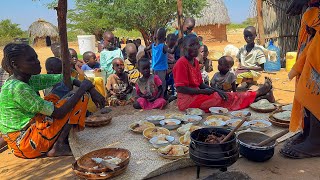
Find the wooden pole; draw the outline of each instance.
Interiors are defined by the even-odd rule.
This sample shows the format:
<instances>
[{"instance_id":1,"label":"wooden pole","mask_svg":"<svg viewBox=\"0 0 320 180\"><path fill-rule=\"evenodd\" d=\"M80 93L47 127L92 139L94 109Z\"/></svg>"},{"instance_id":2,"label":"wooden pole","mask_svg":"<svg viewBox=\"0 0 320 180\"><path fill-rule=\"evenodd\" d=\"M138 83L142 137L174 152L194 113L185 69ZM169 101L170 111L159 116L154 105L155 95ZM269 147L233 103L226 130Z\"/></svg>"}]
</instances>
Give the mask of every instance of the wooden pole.
<instances>
[{"instance_id":1,"label":"wooden pole","mask_svg":"<svg viewBox=\"0 0 320 180\"><path fill-rule=\"evenodd\" d=\"M180 31L179 32L179 38L182 38L183 36L183 17L182 19L183 13L183 9L182 2L183 4L182 0L177 0L177 6L178 22L178 26Z\"/></svg>"},{"instance_id":2,"label":"wooden pole","mask_svg":"<svg viewBox=\"0 0 320 180\"><path fill-rule=\"evenodd\" d=\"M57 11L58 21L58 27L60 40L61 48L61 56L63 63L63 77L65 85L66 85L71 91L73 87L71 81L71 77L70 58L69 59L70 54L68 49L67 32L66 20L67 12L67 0L59 0L58 3L58 7L54 9L58 10Z\"/></svg>"},{"instance_id":3,"label":"wooden pole","mask_svg":"<svg viewBox=\"0 0 320 180\"><path fill-rule=\"evenodd\" d=\"M264 31L263 18L262 9L263 1L261 0L257 0L257 14L258 26L258 30L259 34L260 44L263 45L265 44L265 36Z\"/></svg>"}]
</instances>

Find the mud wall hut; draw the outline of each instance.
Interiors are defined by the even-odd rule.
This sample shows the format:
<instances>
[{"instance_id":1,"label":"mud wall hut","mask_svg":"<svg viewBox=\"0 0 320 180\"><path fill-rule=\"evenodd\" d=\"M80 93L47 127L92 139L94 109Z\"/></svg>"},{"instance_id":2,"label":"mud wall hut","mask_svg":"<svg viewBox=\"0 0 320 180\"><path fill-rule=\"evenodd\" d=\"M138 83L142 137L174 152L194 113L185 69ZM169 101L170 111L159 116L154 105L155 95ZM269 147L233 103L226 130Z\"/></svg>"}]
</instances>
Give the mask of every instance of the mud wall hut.
<instances>
[{"instance_id":1,"label":"mud wall hut","mask_svg":"<svg viewBox=\"0 0 320 180\"><path fill-rule=\"evenodd\" d=\"M198 35L203 37L205 42L223 41L227 41L227 27L226 27L230 22L230 20L227 9L225 5L223 0L207 0L207 6L203 9L201 13L201 17L197 18L195 18L196 20L196 25L194 29L194 30Z\"/></svg>"},{"instance_id":2,"label":"mud wall hut","mask_svg":"<svg viewBox=\"0 0 320 180\"><path fill-rule=\"evenodd\" d=\"M41 46L49 46L54 43L57 42L59 42L59 33L57 27L50 23L45 21L46 20L39 19L39 20L31 24L28 30L30 41L33 45L38 47Z\"/></svg>"}]
</instances>

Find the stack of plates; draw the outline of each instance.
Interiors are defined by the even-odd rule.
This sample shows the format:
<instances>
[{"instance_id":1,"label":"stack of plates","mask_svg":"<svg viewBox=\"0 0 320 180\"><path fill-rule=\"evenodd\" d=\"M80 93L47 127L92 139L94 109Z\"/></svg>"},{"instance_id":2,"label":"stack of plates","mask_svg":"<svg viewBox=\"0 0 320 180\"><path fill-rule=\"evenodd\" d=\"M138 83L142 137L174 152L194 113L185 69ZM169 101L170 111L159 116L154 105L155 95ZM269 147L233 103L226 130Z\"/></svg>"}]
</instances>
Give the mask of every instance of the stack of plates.
<instances>
[{"instance_id":1,"label":"stack of plates","mask_svg":"<svg viewBox=\"0 0 320 180\"><path fill-rule=\"evenodd\" d=\"M287 111L280 109L281 110L277 110L270 114L269 119L270 122L275 126L286 128L288 128L290 123L291 111Z\"/></svg>"}]
</instances>

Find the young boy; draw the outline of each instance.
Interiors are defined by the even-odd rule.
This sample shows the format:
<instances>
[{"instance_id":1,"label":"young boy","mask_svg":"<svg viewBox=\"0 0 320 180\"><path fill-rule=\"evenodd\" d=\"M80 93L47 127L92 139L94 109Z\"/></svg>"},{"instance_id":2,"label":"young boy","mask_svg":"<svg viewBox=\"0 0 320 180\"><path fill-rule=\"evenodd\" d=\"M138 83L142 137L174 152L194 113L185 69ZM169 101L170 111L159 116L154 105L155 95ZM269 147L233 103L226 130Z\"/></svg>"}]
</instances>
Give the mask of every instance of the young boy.
<instances>
[{"instance_id":1,"label":"young boy","mask_svg":"<svg viewBox=\"0 0 320 180\"><path fill-rule=\"evenodd\" d=\"M173 79L172 70L176 62L175 55L170 53L168 53L168 67L166 79L166 86L164 90L164 95L167 96L168 88L169 84L171 87L171 92L173 96L174 94L174 83ZM178 38L179 37L174 34L168 34L167 36L166 43L169 48L175 48L173 47L177 44Z\"/></svg>"},{"instance_id":2,"label":"young boy","mask_svg":"<svg viewBox=\"0 0 320 180\"><path fill-rule=\"evenodd\" d=\"M200 68L200 69L204 83L208 85L209 85L209 77L208 73L213 72L212 61L208 59L208 55L209 53L208 49L206 45L201 45L199 49L199 54L197 58L199 60Z\"/></svg>"},{"instance_id":3,"label":"young boy","mask_svg":"<svg viewBox=\"0 0 320 180\"><path fill-rule=\"evenodd\" d=\"M135 84L137 80L140 76L140 73L137 67L137 49L135 44L131 43L127 44L126 43L125 50L127 55L127 59L124 62L124 66L125 70L124 71L128 74L129 78L129 82L132 84Z\"/></svg>"},{"instance_id":4,"label":"young boy","mask_svg":"<svg viewBox=\"0 0 320 180\"><path fill-rule=\"evenodd\" d=\"M108 78L106 87L108 91L109 96L108 101L110 106L113 106L126 105L134 101L131 101L132 96L131 94L133 89L134 88L130 85L128 76L124 71L124 61L120 58L116 58L112 61L113 69L115 72L115 74L111 74Z\"/></svg>"},{"instance_id":5,"label":"young boy","mask_svg":"<svg viewBox=\"0 0 320 180\"><path fill-rule=\"evenodd\" d=\"M82 70L81 69L81 68L84 63L80 61L79 61L77 53L73 48L69 48L70 58L71 74L71 76L81 81L84 80L84 75Z\"/></svg>"},{"instance_id":6,"label":"young boy","mask_svg":"<svg viewBox=\"0 0 320 180\"><path fill-rule=\"evenodd\" d=\"M113 33L109 31L108 31L103 34L104 45L105 49L101 51L100 55L100 59L101 69L106 72L106 78L107 78L112 74L114 73L112 62L115 58L119 58L123 59L123 55L121 49L116 46L115 42L115 38Z\"/></svg>"},{"instance_id":7,"label":"young boy","mask_svg":"<svg viewBox=\"0 0 320 180\"><path fill-rule=\"evenodd\" d=\"M239 61L239 67L236 72L237 78L237 84L242 84L240 83L245 82L247 83L247 87L251 84L256 84L257 80L259 79L261 75L258 71L263 71L263 66L266 61L266 58L264 52L264 47L255 44L256 32L256 31L255 27L251 26L248 27L244 29L244 38L247 44L239 50L237 57Z\"/></svg>"},{"instance_id":8,"label":"young boy","mask_svg":"<svg viewBox=\"0 0 320 180\"><path fill-rule=\"evenodd\" d=\"M166 45L165 44L166 36L166 32L165 28L159 28L156 33L156 42L145 48L145 51L152 49L152 63L151 63L153 71L153 74L158 75L162 82L162 87L166 87L166 73L168 69L168 57L167 55L168 53L173 54L175 51L177 47L178 46L173 46L175 47L171 49Z\"/></svg>"},{"instance_id":9,"label":"young boy","mask_svg":"<svg viewBox=\"0 0 320 180\"><path fill-rule=\"evenodd\" d=\"M211 81L211 87L217 88L223 90L227 92L232 92L230 91L236 92L236 78L235 74L231 71L232 66L234 65L234 61L232 57L230 56L222 56L218 61L218 68L219 72L215 73Z\"/></svg>"},{"instance_id":10,"label":"young boy","mask_svg":"<svg viewBox=\"0 0 320 180\"><path fill-rule=\"evenodd\" d=\"M83 54L83 59L86 64L82 65L81 70L85 71L86 70L100 70L100 63L98 62L97 61L95 53L91 52L92 51L88 51Z\"/></svg>"}]
</instances>

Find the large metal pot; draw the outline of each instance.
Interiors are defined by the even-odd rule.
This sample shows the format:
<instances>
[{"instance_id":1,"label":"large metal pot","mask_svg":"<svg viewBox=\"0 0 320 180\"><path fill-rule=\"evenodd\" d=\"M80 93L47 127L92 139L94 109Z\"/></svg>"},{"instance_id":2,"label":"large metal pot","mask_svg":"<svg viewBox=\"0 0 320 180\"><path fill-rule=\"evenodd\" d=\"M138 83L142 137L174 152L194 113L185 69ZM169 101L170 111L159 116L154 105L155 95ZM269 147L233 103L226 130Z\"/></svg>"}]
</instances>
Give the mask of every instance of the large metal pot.
<instances>
[{"instance_id":1,"label":"large metal pot","mask_svg":"<svg viewBox=\"0 0 320 180\"><path fill-rule=\"evenodd\" d=\"M239 151L235 135L232 136L229 141L219 144L212 144L204 142L208 135L213 133L217 134L226 135L231 131L225 129L219 128L203 128L192 132L190 136L191 136L191 142L189 148L189 153L190 157L196 165L201 166L206 166L218 168L225 168L231 165L236 162L239 156Z\"/></svg>"},{"instance_id":2,"label":"large metal pot","mask_svg":"<svg viewBox=\"0 0 320 180\"><path fill-rule=\"evenodd\" d=\"M250 132L245 132L239 133L237 137L240 148L240 154L249 160L257 162L263 162L268 160L271 159L274 154L275 142L275 141L272 142L262 147L255 146L254 144L257 144L266 139L270 137L265 134L260 132L254 131L248 131Z\"/></svg>"}]
</instances>

